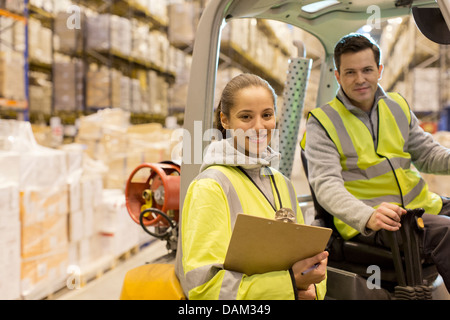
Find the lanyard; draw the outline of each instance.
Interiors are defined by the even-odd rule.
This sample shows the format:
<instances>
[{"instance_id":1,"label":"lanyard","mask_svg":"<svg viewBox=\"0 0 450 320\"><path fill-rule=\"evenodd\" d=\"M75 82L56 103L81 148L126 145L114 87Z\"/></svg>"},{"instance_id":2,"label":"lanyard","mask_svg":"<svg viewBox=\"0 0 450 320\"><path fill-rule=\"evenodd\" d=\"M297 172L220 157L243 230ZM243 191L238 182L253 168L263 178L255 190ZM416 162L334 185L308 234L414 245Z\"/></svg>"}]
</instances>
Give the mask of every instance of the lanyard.
<instances>
[{"instance_id":1,"label":"lanyard","mask_svg":"<svg viewBox=\"0 0 450 320\"><path fill-rule=\"evenodd\" d=\"M274 210L276 212L277 210L264 193L260 188L253 180L244 169L239 166L237 168L246 176L261 193L263 195ZM280 203L280 209L283 208L283 207L280 194L276 185L275 180L273 176L272 171L267 167L266 169L267 171L268 169L270 178L273 184L277 194L279 205Z\"/></svg>"}]
</instances>

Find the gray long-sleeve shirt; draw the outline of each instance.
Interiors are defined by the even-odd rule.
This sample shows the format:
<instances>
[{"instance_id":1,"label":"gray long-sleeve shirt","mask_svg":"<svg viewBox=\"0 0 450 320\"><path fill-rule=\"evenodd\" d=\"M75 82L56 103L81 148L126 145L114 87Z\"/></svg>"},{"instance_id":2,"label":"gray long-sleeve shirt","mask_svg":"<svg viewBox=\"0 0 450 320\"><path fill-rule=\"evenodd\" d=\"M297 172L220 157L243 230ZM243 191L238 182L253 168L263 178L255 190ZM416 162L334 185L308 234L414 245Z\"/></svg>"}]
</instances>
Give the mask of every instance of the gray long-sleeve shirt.
<instances>
[{"instance_id":1,"label":"gray long-sleeve shirt","mask_svg":"<svg viewBox=\"0 0 450 320\"><path fill-rule=\"evenodd\" d=\"M365 227L374 209L356 198L346 190L342 176L342 168L340 164L340 155L335 145L319 122L313 117L309 117L306 128L307 133L305 150L308 163L308 178L318 200L324 209L366 236L373 232ZM411 120L407 150L410 154L412 162L418 171L426 173L443 174L450 174L450 149L445 148L436 142L430 134L423 131L416 116L411 111ZM352 104L341 88L336 95L347 109L365 124L371 133L376 148L377 144L378 120L378 100L387 96L382 88L378 87L375 97L374 105L371 111L367 113Z\"/></svg>"}]
</instances>

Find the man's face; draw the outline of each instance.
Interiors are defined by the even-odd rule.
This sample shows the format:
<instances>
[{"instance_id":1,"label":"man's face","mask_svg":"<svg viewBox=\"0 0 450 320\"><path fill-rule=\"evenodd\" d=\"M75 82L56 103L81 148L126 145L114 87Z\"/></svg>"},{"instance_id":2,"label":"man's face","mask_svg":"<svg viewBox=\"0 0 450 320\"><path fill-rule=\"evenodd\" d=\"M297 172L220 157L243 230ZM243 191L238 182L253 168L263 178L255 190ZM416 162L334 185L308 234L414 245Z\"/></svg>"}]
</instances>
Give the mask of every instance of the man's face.
<instances>
[{"instance_id":1,"label":"man's face","mask_svg":"<svg viewBox=\"0 0 450 320\"><path fill-rule=\"evenodd\" d=\"M347 96L354 105L365 111L370 111L374 102L374 98L378 85L378 81L381 77L382 70L383 66L381 65L378 67L372 50L369 48L358 52L350 52L342 54L340 59L341 61L340 70L335 70L335 75L338 82Z\"/></svg>"}]
</instances>

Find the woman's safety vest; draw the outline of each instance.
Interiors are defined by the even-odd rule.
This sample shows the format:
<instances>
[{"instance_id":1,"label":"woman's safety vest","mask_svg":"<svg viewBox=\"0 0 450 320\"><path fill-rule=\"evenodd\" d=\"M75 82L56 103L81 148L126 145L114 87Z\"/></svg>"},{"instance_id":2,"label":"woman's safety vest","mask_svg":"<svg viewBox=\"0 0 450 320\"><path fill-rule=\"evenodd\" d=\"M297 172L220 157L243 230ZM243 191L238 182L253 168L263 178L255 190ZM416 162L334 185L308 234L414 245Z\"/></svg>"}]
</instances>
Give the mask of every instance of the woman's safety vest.
<instances>
[{"instance_id":1,"label":"woman's safety vest","mask_svg":"<svg viewBox=\"0 0 450 320\"><path fill-rule=\"evenodd\" d=\"M273 219L275 216L275 212L264 196L257 188L250 179L246 177L244 173L235 167L215 165L208 168L218 170L225 174L231 183L239 198L239 201L243 211L243 213L268 218ZM300 223L304 223L301 213L297 212L297 198L292 188L289 188L285 179L279 172L273 169L270 169L271 172L275 181L275 186L272 182L272 189L274 197L274 204L276 209L279 211L281 203L283 207L290 208L297 214L300 219ZM232 225L234 225L234 221L237 217L232 214L233 218ZM267 174L271 173L267 170Z\"/></svg>"},{"instance_id":2,"label":"woman's safety vest","mask_svg":"<svg viewBox=\"0 0 450 320\"><path fill-rule=\"evenodd\" d=\"M181 228L182 244L181 248L182 266L179 277L183 280L185 293L191 299L294 299L294 292L289 271L285 270L250 276L223 269L223 263L237 215L242 213L269 218L275 218L275 212L269 202L246 175L236 167L214 165L202 172L191 184L187 193L183 208ZM297 214L297 222L303 224L304 220L299 208L294 189L288 180L280 173L272 169L275 186L272 182L275 208L279 210L280 198L283 207L291 208ZM316 286L318 297L323 300L326 290L326 281ZM207 233L214 238L202 236L203 228L212 228L214 232ZM214 227L207 222L216 221Z\"/></svg>"},{"instance_id":3,"label":"woman's safety vest","mask_svg":"<svg viewBox=\"0 0 450 320\"><path fill-rule=\"evenodd\" d=\"M364 123L349 111L337 97L326 106L312 110L310 114L316 118L325 129L339 151L344 185L348 191L358 199L375 209L383 202L393 203L405 208L424 208L426 213L433 214L438 214L442 206L442 202L439 196L429 191L427 185L418 172L411 167L411 157L407 150L411 117L409 106L405 100L397 93L389 93L389 98L381 98L378 103L378 128L377 137L378 144L376 148L370 132ZM334 216L334 225L344 239L350 239L359 232Z\"/></svg>"}]
</instances>

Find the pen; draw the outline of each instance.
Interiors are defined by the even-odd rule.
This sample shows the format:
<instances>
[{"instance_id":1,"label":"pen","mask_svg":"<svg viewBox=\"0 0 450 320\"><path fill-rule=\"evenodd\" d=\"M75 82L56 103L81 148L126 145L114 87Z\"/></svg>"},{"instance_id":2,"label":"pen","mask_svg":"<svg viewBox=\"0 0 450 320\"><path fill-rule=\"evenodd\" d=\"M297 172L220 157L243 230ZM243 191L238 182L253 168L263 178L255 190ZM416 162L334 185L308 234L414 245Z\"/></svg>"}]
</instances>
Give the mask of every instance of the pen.
<instances>
[{"instance_id":1,"label":"pen","mask_svg":"<svg viewBox=\"0 0 450 320\"><path fill-rule=\"evenodd\" d=\"M311 271L319 267L320 263L317 263L315 264L301 273L301 275L305 275Z\"/></svg>"}]
</instances>

